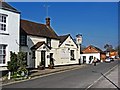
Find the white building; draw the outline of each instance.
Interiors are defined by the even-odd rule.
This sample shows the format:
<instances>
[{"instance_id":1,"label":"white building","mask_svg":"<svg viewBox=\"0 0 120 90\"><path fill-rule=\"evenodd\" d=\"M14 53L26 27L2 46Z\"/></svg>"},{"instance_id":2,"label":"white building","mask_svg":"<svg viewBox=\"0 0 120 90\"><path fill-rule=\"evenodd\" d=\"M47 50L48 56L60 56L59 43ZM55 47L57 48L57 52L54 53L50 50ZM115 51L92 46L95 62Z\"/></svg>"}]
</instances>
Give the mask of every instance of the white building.
<instances>
[{"instance_id":1,"label":"white building","mask_svg":"<svg viewBox=\"0 0 120 90\"><path fill-rule=\"evenodd\" d=\"M80 54L80 47L79 49L76 43L76 41L75 43L73 39L70 35L70 34L67 35L59 36L60 42L57 56L58 58L55 62L56 65L66 65L75 64L79 64Z\"/></svg>"},{"instance_id":2,"label":"white building","mask_svg":"<svg viewBox=\"0 0 120 90\"><path fill-rule=\"evenodd\" d=\"M21 44L20 50L27 53L27 64L29 68L37 68L40 64L40 63L46 67L48 67L48 66L50 63L51 58L54 58L54 60L56 55L55 51L56 53L58 48L59 42L59 40L57 35L50 26L50 18L46 18L46 25L44 24L37 23L26 20L21 20L21 27L20 42L20 46Z\"/></svg>"},{"instance_id":3,"label":"white building","mask_svg":"<svg viewBox=\"0 0 120 90\"><path fill-rule=\"evenodd\" d=\"M17 53L18 51L26 52L27 64L29 68L36 68L41 64L45 66L47 68L51 61L53 61L55 66L60 65L64 65L77 64L79 63L80 53L79 55L80 50L70 35L60 36L57 35L50 25L50 18L46 18L46 24L41 24L26 20L20 20L20 12L8 4L4 2L0 2L1 3L0 6L0 70L7 70L7 62L10 61L10 51Z\"/></svg>"},{"instance_id":4,"label":"white building","mask_svg":"<svg viewBox=\"0 0 120 90\"><path fill-rule=\"evenodd\" d=\"M88 64L92 63L93 58L95 57L99 60L101 60L103 52L102 51L102 50L92 45L91 45L87 47L81 52L84 54L81 54L81 58L82 62Z\"/></svg>"},{"instance_id":5,"label":"white building","mask_svg":"<svg viewBox=\"0 0 120 90\"><path fill-rule=\"evenodd\" d=\"M0 70L6 70L7 62L10 61L10 51L16 52L16 54L19 50L19 34L20 18L20 12L18 11L14 8L7 4L8 3L2 2L0 0Z\"/></svg>"},{"instance_id":6,"label":"white building","mask_svg":"<svg viewBox=\"0 0 120 90\"><path fill-rule=\"evenodd\" d=\"M46 18L46 24L42 24L33 22L26 20L21 20L21 26L20 45L21 45L20 50L24 52L26 52L27 56L27 64L29 68L37 68L40 64L40 63L46 67L48 67L48 66L53 59L53 61L55 66L62 65L74 64L78 64L79 62L80 55L79 53L80 51L70 35L62 36L58 36L51 27L50 24L50 18Z\"/></svg>"}]
</instances>

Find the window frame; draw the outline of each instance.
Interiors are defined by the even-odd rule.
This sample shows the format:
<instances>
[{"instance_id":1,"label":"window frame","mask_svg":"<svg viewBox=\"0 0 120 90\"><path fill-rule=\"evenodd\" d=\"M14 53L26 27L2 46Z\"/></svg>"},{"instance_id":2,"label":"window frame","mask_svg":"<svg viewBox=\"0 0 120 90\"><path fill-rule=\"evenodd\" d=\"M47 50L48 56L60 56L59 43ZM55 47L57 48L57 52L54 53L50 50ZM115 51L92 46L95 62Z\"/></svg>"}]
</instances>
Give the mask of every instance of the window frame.
<instances>
[{"instance_id":1,"label":"window frame","mask_svg":"<svg viewBox=\"0 0 120 90\"><path fill-rule=\"evenodd\" d=\"M70 50L70 60L75 60L75 50Z\"/></svg>"},{"instance_id":2,"label":"window frame","mask_svg":"<svg viewBox=\"0 0 120 90\"><path fill-rule=\"evenodd\" d=\"M6 63L6 55L7 45L3 44L0 44L0 52L1 50L0 57L1 57L0 60L1 58L0 62L0 66L3 65L7 64Z\"/></svg>"},{"instance_id":3,"label":"window frame","mask_svg":"<svg viewBox=\"0 0 120 90\"><path fill-rule=\"evenodd\" d=\"M27 46L27 35L20 35L20 45L23 46Z\"/></svg>"},{"instance_id":4,"label":"window frame","mask_svg":"<svg viewBox=\"0 0 120 90\"><path fill-rule=\"evenodd\" d=\"M5 14L1 14L0 12L0 33L6 33L7 31L7 20L8 22L7 18L9 16Z\"/></svg>"}]
</instances>

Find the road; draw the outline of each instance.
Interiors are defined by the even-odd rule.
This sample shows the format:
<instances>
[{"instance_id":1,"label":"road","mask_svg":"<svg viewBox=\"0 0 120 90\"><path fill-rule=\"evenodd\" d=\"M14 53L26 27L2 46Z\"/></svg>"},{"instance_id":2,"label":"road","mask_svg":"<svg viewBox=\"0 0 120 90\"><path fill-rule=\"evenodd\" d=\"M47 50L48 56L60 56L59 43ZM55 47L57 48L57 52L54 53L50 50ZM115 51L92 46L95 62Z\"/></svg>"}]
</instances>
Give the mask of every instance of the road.
<instances>
[{"instance_id":1,"label":"road","mask_svg":"<svg viewBox=\"0 0 120 90\"><path fill-rule=\"evenodd\" d=\"M87 65L87 67L82 68L75 70L68 71L64 72L51 75L43 77L38 78L36 79L23 82L13 84L9 85L3 86L3 88L86 88L90 85L101 76L99 73L95 73L91 71L96 71L100 72L105 73L118 64L118 61L113 61L115 62L108 63L102 62L104 63L97 64L97 66L89 65Z\"/></svg>"}]
</instances>

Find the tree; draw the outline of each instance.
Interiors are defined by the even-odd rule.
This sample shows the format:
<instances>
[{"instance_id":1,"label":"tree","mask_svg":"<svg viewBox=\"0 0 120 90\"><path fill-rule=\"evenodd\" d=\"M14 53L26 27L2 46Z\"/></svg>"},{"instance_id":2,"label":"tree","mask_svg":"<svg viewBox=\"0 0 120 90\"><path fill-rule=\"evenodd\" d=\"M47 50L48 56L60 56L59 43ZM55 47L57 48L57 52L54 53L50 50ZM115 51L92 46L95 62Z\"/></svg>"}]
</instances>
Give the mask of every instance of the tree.
<instances>
[{"instance_id":1,"label":"tree","mask_svg":"<svg viewBox=\"0 0 120 90\"><path fill-rule=\"evenodd\" d=\"M104 47L106 50L107 51L111 51L113 48L113 46L108 44L105 44Z\"/></svg>"},{"instance_id":2,"label":"tree","mask_svg":"<svg viewBox=\"0 0 120 90\"><path fill-rule=\"evenodd\" d=\"M117 52L118 50L118 54L120 58L120 45L118 45L115 49Z\"/></svg>"},{"instance_id":3,"label":"tree","mask_svg":"<svg viewBox=\"0 0 120 90\"><path fill-rule=\"evenodd\" d=\"M19 67L26 67L26 53L24 52L18 52L17 58L17 62Z\"/></svg>"},{"instance_id":4,"label":"tree","mask_svg":"<svg viewBox=\"0 0 120 90\"><path fill-rule=\"evenodd\" d=\"M18 69L18 73L20 74L24 73L25 74L29 73L28 72L26 68L26 53L24 52L18 52L17 59L17 64L19 68Z\"/></svg>"},{"instance_id":5,"label":"tree","mask_svg":"<svg viewBox=\"0 0 120 90\"><path fill-rule=\"evenodd\" d=\"M17 63L17 54L14 53L16 52L12 53L14 52L10 52L10 61L8 63L8 67L7 67L9 71L10 71L13 75L15 71L16 73L18 68Z\"/></svg>"},{"instance_id":6,"label":"tree","mask_svg":"<svg viewBox=\"0 0 120 90\"><path fill-rule=\"evenodd\" d=\"M10 72L11 72L13 76L17 74L24 76L26 74L28 74L28 72L26 68L26 53L22 52L18 52L18 54L15 54L15 52L13 53L14 52L10 52L10 61L8 63L8 67L7 67ZM24 74L24 75L21 74L25 73Z\"/></svg>"}]
</instances>

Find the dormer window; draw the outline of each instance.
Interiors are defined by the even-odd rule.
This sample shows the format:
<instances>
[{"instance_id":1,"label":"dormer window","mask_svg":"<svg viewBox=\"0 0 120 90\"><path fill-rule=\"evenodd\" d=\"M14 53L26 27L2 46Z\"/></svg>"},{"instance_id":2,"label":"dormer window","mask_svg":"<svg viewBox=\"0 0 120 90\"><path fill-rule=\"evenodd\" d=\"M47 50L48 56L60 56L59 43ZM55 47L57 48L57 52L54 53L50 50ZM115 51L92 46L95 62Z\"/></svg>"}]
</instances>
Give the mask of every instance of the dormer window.
<instances>
[{"instance_id":1,"label":"dormer window","mask_svg":"<svg viewBox=\"0 0 120 90\"><path fill-rule=\"evenodd\" d=\"M2 14L0 14L0 31L6 31L7 18L8 15Z\"/></svg>"}]
</instances>

